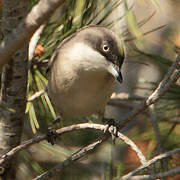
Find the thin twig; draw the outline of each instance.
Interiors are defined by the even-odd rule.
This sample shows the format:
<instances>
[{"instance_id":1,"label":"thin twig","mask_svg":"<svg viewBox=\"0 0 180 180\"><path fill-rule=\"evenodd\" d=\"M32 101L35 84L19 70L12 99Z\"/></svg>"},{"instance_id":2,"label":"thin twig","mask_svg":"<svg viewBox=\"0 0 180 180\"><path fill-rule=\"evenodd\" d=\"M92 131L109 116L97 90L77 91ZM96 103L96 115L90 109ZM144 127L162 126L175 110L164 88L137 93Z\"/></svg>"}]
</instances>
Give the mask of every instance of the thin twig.
<instances>
[{"instance_id":1,"label":"thin twig","mask_svg":"<svg viewBox=\"0 0 180 180\"><path fill-rule=\"evenodd\" d=\"M158 86L151 95L138 106L128 115L123 119L121 120L120 127L124 127L128 122L132 120L135 116L143 111L149 107L150 105L155 103L156 102L164 95L171 85L175 83L180 77L180 70L175 71L176 69L179 65L180 57L180 53L176 58L175 62L173 63L169 69L169 70L163 79L159 84Z\"/></svg>"},{"instance_id":2,"label":"thin twig","mask_svg":"<svg viewBox=\"0 0 180 180\"><path fill-rule=\"evenodd\" d=\"M99 145L106 140L108 136L102 136L104 137L100 139L89 145L85 147L80 149L74 153L67 159L63 162L57 165L51 169L47 171L33 179L34 180L43 180L48 179L53 176L58 172L59 172L64 168L81 158L88 154L90 152L94 150Z\"/></svg>"},{"instance_id":3,"label":"thin twig","mask_svg":"<svg viewBox=\"0 0 180 180\"><path fill-rule=\"evenodd\" d=\"M164 178L166 177L173 176L180 173L180 167L177 167L175 168L165 172L155 174L151 175L145 175L133 176L128 180L154 180L158 178ZM124 180L124 178L119 178L121 179L116 179L119 180Z\"/></svg>"},{"instance_id":4,"label":"thin twig","mask_svg":"<svg viewBox=\"0 0 180 180\"><path fill-rule=\"evenodd\" d=\"M117 136L132 148L136 153L141 163L141 164L145 164L147 162L145 156L143 154L131 139L130 139L126 136L119 132L118 131Z\"/></svg>"},{"instance_id":5,"label":"thin twig","mask_svg":"<svg viewBox=\"0 0 180 180\"><path fill-rule=\"evenodd\" d=\"M90 152L103 142L109 138L107 136L103 136L100 140L96 141L93 143L83 148L82 148L76 152L66 160L63 162L59 164L51 169L47 171L41 175L33 179L34 180L44 180L49 178L55 175L55 173L60 172L61 170L69 165L75 161L83 157L88 153ZM142 153L134 143L134 142L130 140L130 139L119 132L118 131L117 136L127 144L131 146L131 148L135 151L139 158L142 164L145 164L146 162L146 160L143 154ZM115 135L113 131L113 128L110 127L109 130L109 132ZM107 126L101 125L96 127L100 127L101 126L105 128L100 128L101 130L104 129L105 131L106 127ZM95 123L93 126L95 127Z\"/></svg>"},{"instance_id":6,"label":"thin twig","mask_svg":"<svg viewBox=\"0 0 180 180\"><path fill-rule=\"evenodd\" d=\"M168 157L176 153L180 152L180 148L176 148L178 149L175 149L171 151L161 154L148 161L143 165L139 167L133 171L122 177L121 179L125 180L129 179L138 172L148 167L158 161Z\"/></svg>"},{"instance_id":7,"label":"thin twig","mask_svg":"<svg viewBox=\"0 0 180 180\"><path fill-rule=\"evenodd\" d=\"M162 144L163 146L165 142L166 143L168 138L173 131L176 127L178 123L176 122L174 122L168 132L165 136L162 141Z\"/></svg>"},{"instance_id":8,"label":"thin twig","mask_svg":"<svg viewBox=\"0 0 180 180\"><path fill-rule=\"evenodd\" d=\"M6 161L13 156L18 152L26 148L31 145L39 142L43 140L47 139L47 135L41 135L29 140L24 142L20 145L12 149L12 150L5 154L1 157L0 158L0 165L1 165ZM99 130L104 132L107 128L107 126L105 125L98 124L82 123L84 124L79 124L73 125L56 130L57 135L62 135L60 134L66 133L71 131L87 129L92 129ZM143 164L147 161L146 160L144 156L137 146L135 145L133 141L132 141L127 137L121 133L119 131L117 134L119 138L131 147L136 153L139 158L141 163ZM114 133L110 127L108 131L113 134L116 135L116 133Z\"/></svg>"},{"instance_id":9,"label":"thin twig","mask_svg":"<svg viewBox=\"0 0 180 180\"><path fill-rule=\"evenodd\" d=\"M37 92L27 99L28 102L32 102L33 101L44 94L46 91L47 93L47 85L45 88Z\"/></svg>"}]
</instances>

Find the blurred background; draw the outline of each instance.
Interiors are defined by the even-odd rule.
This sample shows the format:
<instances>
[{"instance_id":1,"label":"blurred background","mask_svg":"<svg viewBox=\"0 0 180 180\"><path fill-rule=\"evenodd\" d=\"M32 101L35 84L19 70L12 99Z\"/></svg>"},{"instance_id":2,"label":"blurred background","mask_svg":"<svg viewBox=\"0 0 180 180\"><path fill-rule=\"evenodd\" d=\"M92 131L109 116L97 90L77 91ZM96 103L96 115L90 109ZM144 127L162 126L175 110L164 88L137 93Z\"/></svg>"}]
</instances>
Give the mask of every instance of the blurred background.
<instances>
[{"instance_id":1,"label":"blurred background","mask_svg":"<svg viewBox=\"0 0 180 180\"><path fill-rule=\"evenodd\" d=\"M156 88L158 84L161 80L174 60L180 48L180 1L176 0L89 0L66 0L64 4L56 10L48 22L41 27L42 32L34 53L29 71L28 90L28 98L32 97L35 93L44 89L48 82L48 75L46 74L47 64L56 46L65 38L80 28L87 25L95 24L107 27L116 32L124 41L126 48L126 58L123 68L123 76L124 82L119 86L109 102L106 111L106 115L114 119L118 122L125 116ZM180 147L180 85L178 81L177 84L173 85L160 101L133 119L123 131L129 138L134 141L148 159L160 153ZM61 179L67 180L86 179L97 180L101 179L106 180L120 177L141 165L135 153L125 144L118 139L114 146L111 139L103 144L94 152L70 166L54 177L53 180ZM101 133L94 131L86 130L73 133L58 138L54 147L46 141L43 141L30 147L19 154L19 158L17 179L31 179L61 162L78 149L94 141ZM41 97L27 103L26 111L27 117L25 124L22 140L27 140L39 134L46 133L48 126L56 116L48 96L45 92ZM153 166L153 172L163 172L180 165L180 159L179 154L172 155L172 157L159 162ZM101 123L96 116L92 116L85 119L78 119L75 123L88 122ZM29 0L29 10L39 1L37 0ZM59 128L66 125L62 122L56 127ZM176 175L173 179L180 179L180 176ZM141 174L146 174L147 170L145 170Z\"/></svg>"}]
</instances>

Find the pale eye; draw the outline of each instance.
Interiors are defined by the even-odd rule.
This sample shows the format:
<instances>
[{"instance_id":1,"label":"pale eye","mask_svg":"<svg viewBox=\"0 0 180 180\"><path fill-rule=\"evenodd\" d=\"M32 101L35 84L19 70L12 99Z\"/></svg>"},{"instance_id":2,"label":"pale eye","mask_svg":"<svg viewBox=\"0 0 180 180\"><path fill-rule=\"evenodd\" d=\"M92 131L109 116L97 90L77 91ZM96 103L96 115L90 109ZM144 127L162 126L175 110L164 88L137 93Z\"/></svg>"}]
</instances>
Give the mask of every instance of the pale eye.
<instances>
[{"instance_id":1,"label":"pale eye","mask_svg":"<svg viewBox=\"0 0 180 180\"><path fill-rule=\"evenodd\" d=\"M110 48L109 47L108 45L103 45L103 51L108 52Z\"/></svg>"}]
</instances>

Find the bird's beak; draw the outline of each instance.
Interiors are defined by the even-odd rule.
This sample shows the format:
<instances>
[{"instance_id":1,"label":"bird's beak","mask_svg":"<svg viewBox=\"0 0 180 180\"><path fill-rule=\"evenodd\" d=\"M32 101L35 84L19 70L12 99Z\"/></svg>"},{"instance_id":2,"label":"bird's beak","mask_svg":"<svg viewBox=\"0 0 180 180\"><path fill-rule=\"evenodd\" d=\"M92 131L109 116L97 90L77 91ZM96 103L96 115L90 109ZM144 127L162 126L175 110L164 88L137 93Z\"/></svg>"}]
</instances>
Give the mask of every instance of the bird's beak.
<instances>
[{"instance_id":1,"label":"bird's beak","mask_svg":"<svg viewBox=\"0 0 180 180\"><path fill-rule=\"evenodd\" d=\"M119 70L117 79L119 83L122 83L123 81L123 79L121 71L120 72Z\"/></svg>"},{"instance_id":2,"label":"bird's beak","mask_svg":"<svg viewBox=\"0 0 180 180\"><path fill-rule=\"evenodd\" d=\"M123 79L121 71L118 65L111 63L109 67L109 71L115 78L119 83L122 83L123 81Z\"/></svg>"}]
</instances>

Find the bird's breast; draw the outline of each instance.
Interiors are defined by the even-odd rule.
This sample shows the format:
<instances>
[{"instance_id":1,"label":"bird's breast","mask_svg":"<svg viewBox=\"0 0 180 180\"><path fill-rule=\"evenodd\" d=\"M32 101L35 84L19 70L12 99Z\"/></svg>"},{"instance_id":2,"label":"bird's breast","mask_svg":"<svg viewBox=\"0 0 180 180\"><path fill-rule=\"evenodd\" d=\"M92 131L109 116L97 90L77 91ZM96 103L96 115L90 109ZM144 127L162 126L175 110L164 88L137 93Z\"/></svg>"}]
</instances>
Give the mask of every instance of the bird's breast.
<instances>
[{"instance_id":1,"label":"bird's breast","mask_svg":"<svg viewBox=\"0 0 180 180\"><path fill-rule=\"evenodd\" d=\"M114 89L115 85L115 81L111 74L105 71L99 72L94 72L87 70L85 71L77 72L80 74L72 74L72 76L68 75L68 76L64 75L59 82L53 83L53 78L51 81L51 86L55 86L52 88L50 88L50 94L52 94L51 98L54 103L58 112L59 110L64 116L71 117L84 117L98 112L104 108L108 100ZM56 91L54 92L51 91Z\"/></svg>"},{"instance_id":2,"label":"bird's breast","mask_svg":"<svg viewBox=\"0 0 180 180\"><path fill-rule=\"evenodd\" d=\"M86 76L84 73L80 79L76 79L75 86L72 88L75 90L73 90L71 98L73 99L73 103L72 110L73 108L76 115L76 111L81 116L87 116L97 112L103 109L106 104L109 97L113 91L114 87L114 79L108 74L100 74L96 73L92 74L91 75L87 73Z\"/></svg>"}]
</instances>

